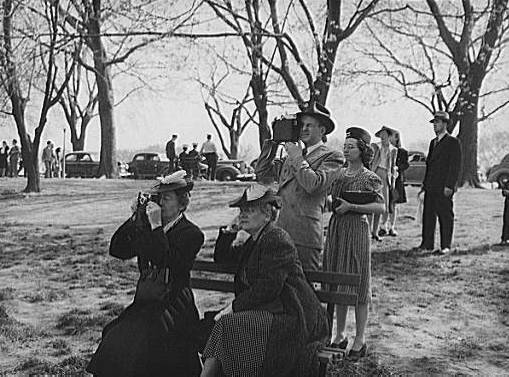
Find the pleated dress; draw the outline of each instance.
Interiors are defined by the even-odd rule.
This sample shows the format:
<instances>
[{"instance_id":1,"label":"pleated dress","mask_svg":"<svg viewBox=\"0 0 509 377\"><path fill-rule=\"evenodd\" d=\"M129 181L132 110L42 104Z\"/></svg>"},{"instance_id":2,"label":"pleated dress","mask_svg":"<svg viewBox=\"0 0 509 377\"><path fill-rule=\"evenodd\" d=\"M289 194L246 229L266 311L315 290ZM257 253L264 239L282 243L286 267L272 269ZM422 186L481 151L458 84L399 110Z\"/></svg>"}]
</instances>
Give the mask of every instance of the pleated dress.
<instances>
[{"instance_id":1,"label":"pleated dress","mask_svg":"<svg viewBox=\"0 0 509 377\"><path fill-rule=\"evenodd\" d=\"M370 231L367 216L356 212L348 212L342 215L333 212L329 222L325 246L323 270L335 272L360 274L361 280L358 289L354 287L340 286L338 292L357 294L359 304L371 303L371 274ZM375 173L364 167L351 176L346 174L346 167L339 170L330 190L332 197L342 197L343 191L369 191L379 193L378 201L383 202L382 189L382 181Z\"/></svg>"}]
</instances>

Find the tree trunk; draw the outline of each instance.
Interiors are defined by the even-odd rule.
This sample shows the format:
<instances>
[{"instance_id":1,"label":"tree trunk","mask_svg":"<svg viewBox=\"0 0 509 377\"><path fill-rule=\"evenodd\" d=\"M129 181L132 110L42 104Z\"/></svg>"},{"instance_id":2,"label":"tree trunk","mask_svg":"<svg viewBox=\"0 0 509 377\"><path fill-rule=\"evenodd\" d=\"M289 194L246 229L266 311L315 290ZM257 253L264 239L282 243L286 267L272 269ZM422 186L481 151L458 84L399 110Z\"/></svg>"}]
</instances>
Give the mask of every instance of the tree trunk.
<instances>
[{"instance_id":1,"label":"tree trunk","mask_svg":"<svg viewBox=\"0 0 509 377\"><path fill-rule=\"evenodd\" d=\"M101 30L100 26L101 18L101 4L100 0L93 0L93 10L89 22L89 29L90 35L88 40L89 46L93 52L94 60L95 75L98 89L98 103L101 131L101 144L100 159L99 176L105 175L108 178L114 178L118 176L118 172L116 160L116 140L114 120L114 99L110 68L107 64L106 52L100 36Z\"/></svg>"},{"instance_id":2,"label":"tree trunk","mask_svg":"<svg viewBox=\"0 0 509 377\"><path fill-rule=\"evenodd\" d=\"M230 142L230 150L229 159L236 159L238 158L239 140L240 136L236 130L232 127L233 128L229 130Z\"/></svg>"},{"instance_id":3,"label":"tree trunk","mask_svg":"<svg viewBox=\"0 0 509 377\"><path fill-rule=\"evenodd\" d=\"M265 82L261 75L253 74L250 85L252 90L255 105L257 109L258 113L259 142L260 148L262 148L264 141L272 137L271 131L268 124L267 97Z\"/></svg>"},{"instance_id":4,"label":"tree trunk","mask_svg":"<svg viewBox=\"0 0 509 377\"><path fill-rule=\"evenodd\" d=\"M477 114L478 106L478 90L469 99L469 106L464 106L464 112L461 117L459 123L459 127L458 139L460 140L462 149L462 165L458 185L463 186L467 185L473 187L481 187L477 171L478 169L477 157L478 147L478 118Z\"/></svg>"},{"instance_id":5,"label":"tree trunk","mask_svg":"<svg viewBox=\"0 0 509 377\"><path fill-rule=\"evenodd\" d=\"M314 93L316 102L325 106L330 88L337 52L339 46L341 29L340 28L340 18L341 2L336 0L328 0L328 10L324 35L324 39L322 45L322 56L318 56L318 73L314 85Z\"/></svg>"}]
</instances>

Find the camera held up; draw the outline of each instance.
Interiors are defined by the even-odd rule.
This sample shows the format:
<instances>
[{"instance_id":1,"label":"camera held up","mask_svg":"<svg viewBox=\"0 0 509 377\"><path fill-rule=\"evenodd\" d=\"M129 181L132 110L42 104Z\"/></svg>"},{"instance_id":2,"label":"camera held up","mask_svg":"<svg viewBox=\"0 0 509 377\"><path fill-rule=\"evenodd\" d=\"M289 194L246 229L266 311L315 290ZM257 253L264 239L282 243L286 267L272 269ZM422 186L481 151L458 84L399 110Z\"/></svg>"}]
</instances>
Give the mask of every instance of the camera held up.
<instances>
[{"instance_id":1,"label":"camera held up","mask_svg":"<svg viewBox=\"0 0 509 377\"><path fill-rule=\"evenodd\" d=\"M147 204L151 201L159 205L160 199L160 194L155 194L143 192L139 192L138 194L136 211L135 214L135 221L136 225L140 228L145 228L150 226L146 212Z\"/></svg>"},{"instance_id":2,"label":"camera held up","mask_svg":"<svg viewBox=\"0 0 509 377\"><path fill-rule=\"evenodd\" d=\"M273 135L273 141L278 143L285 142L296 142L299 140L301 132L301 127L298 121L296 114L290 115L284 115L280 117L275 119L272 123Z\"/></svg>"}]
</instances>

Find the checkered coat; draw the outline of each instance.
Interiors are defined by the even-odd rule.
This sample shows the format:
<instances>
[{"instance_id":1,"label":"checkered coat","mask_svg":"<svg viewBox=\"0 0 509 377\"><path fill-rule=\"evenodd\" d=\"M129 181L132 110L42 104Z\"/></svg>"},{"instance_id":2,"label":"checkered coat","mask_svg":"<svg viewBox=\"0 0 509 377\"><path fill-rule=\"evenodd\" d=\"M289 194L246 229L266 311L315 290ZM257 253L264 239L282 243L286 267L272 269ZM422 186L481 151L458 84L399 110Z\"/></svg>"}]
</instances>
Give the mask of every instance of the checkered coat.
<instances>
[{"instance_id":1,"label":"checkered coat","mask_svg":"<svg viewBox=\"0 0 509 377\"><path fill-rule=\"evenodd\" d=\"M313 290L305 278L294 244L287 232L269 223L262 231L257 240L249 239L245 244L238 246L231 246L236 235L220 232L215 248L214 257L217 263L234 263L238 266L235 278L235 299L232 304L234 312L253 310L266 310L274 315L266 348L263 376L299 376L312 377L316 371L317 362L314 357L317 348L326 341L329 331L327 316Z\"/></svg>"}]
</instances>

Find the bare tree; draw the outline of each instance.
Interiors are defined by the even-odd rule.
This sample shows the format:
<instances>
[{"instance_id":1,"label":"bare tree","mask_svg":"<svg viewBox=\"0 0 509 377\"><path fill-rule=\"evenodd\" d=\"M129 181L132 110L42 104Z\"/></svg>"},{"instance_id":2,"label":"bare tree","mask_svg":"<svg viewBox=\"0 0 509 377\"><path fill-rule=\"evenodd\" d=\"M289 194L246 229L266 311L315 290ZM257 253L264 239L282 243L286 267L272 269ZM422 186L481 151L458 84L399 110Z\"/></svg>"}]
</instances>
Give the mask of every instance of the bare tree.
<instances>
[{"instance_id":1,"label":"bare tree","mask_svg":"<svg viewBox=\"0 0 509 377\"><path fill-rule=\"evenodd\" d=\"M364 70L367 75L381 75L392 80L403 92L404 96L433 112L438 109L449 111L452 120L449 128L451 132L459 125L458 136L462 144L463 152L462 171L460 175L460 185L479 186L477 171L478 145L478 122L489 118L509 104L509 100L504 96L509 90L509 85L503 80L497 85L494 79L490 85L483 85L488 75L495 76L503 71L500 58L507 41L506 32L509 27L509 16L507 10L507 0L476 2L477 9L469 0L463 0L459 9L451 4L439 4L434 0L426 0L427 8L415 3L403 4L393 12L375 17L367 28L375 43L359 48L363 53L378 64L379 68ZM499 101L488 111L484 106L489 97ZM479 113L480 100L482 105Z\"/></svg>"},{"instance_id":2,"label":"bare tree","mask_svg":"<svg viewBox=\"0 0 509 377\"><path fill-rule=\"evenodd\" d=\"M39 163L39 149L41 136L47 122L47 116L51 108L57 103L69 79L81 47L80 42L69 44L67 39L61 37L61 27L58 10L58 1L39 3L43 9L40 13L43 18L26 17L27 8L21 3L15 3L11 0L3 0L3 45L0 53L1 67L1 82L10 100L11 114L14 118L21 143L23 162L27 177L25 192L40 192ZM26 105L29 100L32 86L38 78L38 64L39 58L45 69L42 78L44 88L38 122L32 139L29 133L26 118ZM36 24L40 28L45 28L41 32L38 44L33 45L31 38L22 38L20 43L13 43L13 32L20 24L22 29L30 27L22 22L29 18L32 25ZM60 73L57 55L61 56L68 62L64 65L70 69Z\"/></svg>"},{"instance_id":3,"label":"bare tree","mask_svg":"<svg viewBox=\"0 0 509 377\"><path fill-rule=\"evenodd\" d=\"M326 103L334 70L337 54L340 44L354 33L369 14L373 12L379 0L364 1L359 0L352 3L335 0L327 1L325 15L323 15L323 4L314 4L317 8L314 13L309 3L304 0L294 1L295 0L284 1L268 0L268 9L257 0L246 0L242 3L228 0L206 0L206 2L227 27L241 37L251 68L251 84L252 96L257 107L260 145L271 135L267 122L267 108L269 101L267 93L267 79L270 72L275 73L282 81L287 91L301 109L305 108L315 102ZM315 52L311 60L302 54L298 42L301 38L309 41ZM323 34L320 39L313 13L317 14L323 25ZM301 50L307 51L307 46Z\"/></svg>"},{"instance_id":4,"label":"bare tree","mask_svg":"<svg viewBox=\"0 0 509 377\"><path fill-rule=\"evenodd\" d=\"M127 4L123 2L110 3L103 7L101 0L85 0L81 2L71 1L65 6L61 6L60 10L69 26L78 33L92 53L93 63L89 64L81 59L80 64L87 69L94 72L97 86L98 108L101 130L101 145L99 174L109 178L117 176L116 147L116 134L114 118L114 95L112 75L112 67L124 63L134 54L149 45L175 35L176 31L186 26L201 2L194 1L184 4L182 12L177 11L178 2L173 1L165 5L164 9L168 9L172 16L165 16L161 3L150 1L132 1ZM153 33L150 29L164 26L167 31ZM109 21L108 25L113 31L108 33L103 30L105 21ZM108 55L108 45L111 49Z\"/></svg>"},{"instance_id":5,"label":"bare tree","mask_svg":"<svg viewBox=\"0 0 509 377\"><path fill-rule=\"evenodd\" d=\"M240 100L231 95L221 91L221 86L230 75L228 71L222 75L219 79L216 79L216 68L211 73L210 84L205 82L198 78L197 80L202 89L202 96L205 109L214 128L218 136L224 153L230 159L237 159L239 151L239 141L242 134L251 123L258 125L258 122L256 118L257 108L252 106L253 100L249 86ZM229 136L229 147L222 134L221 129L222 127L226 128Z\"/></svg>"}]
</instances>

